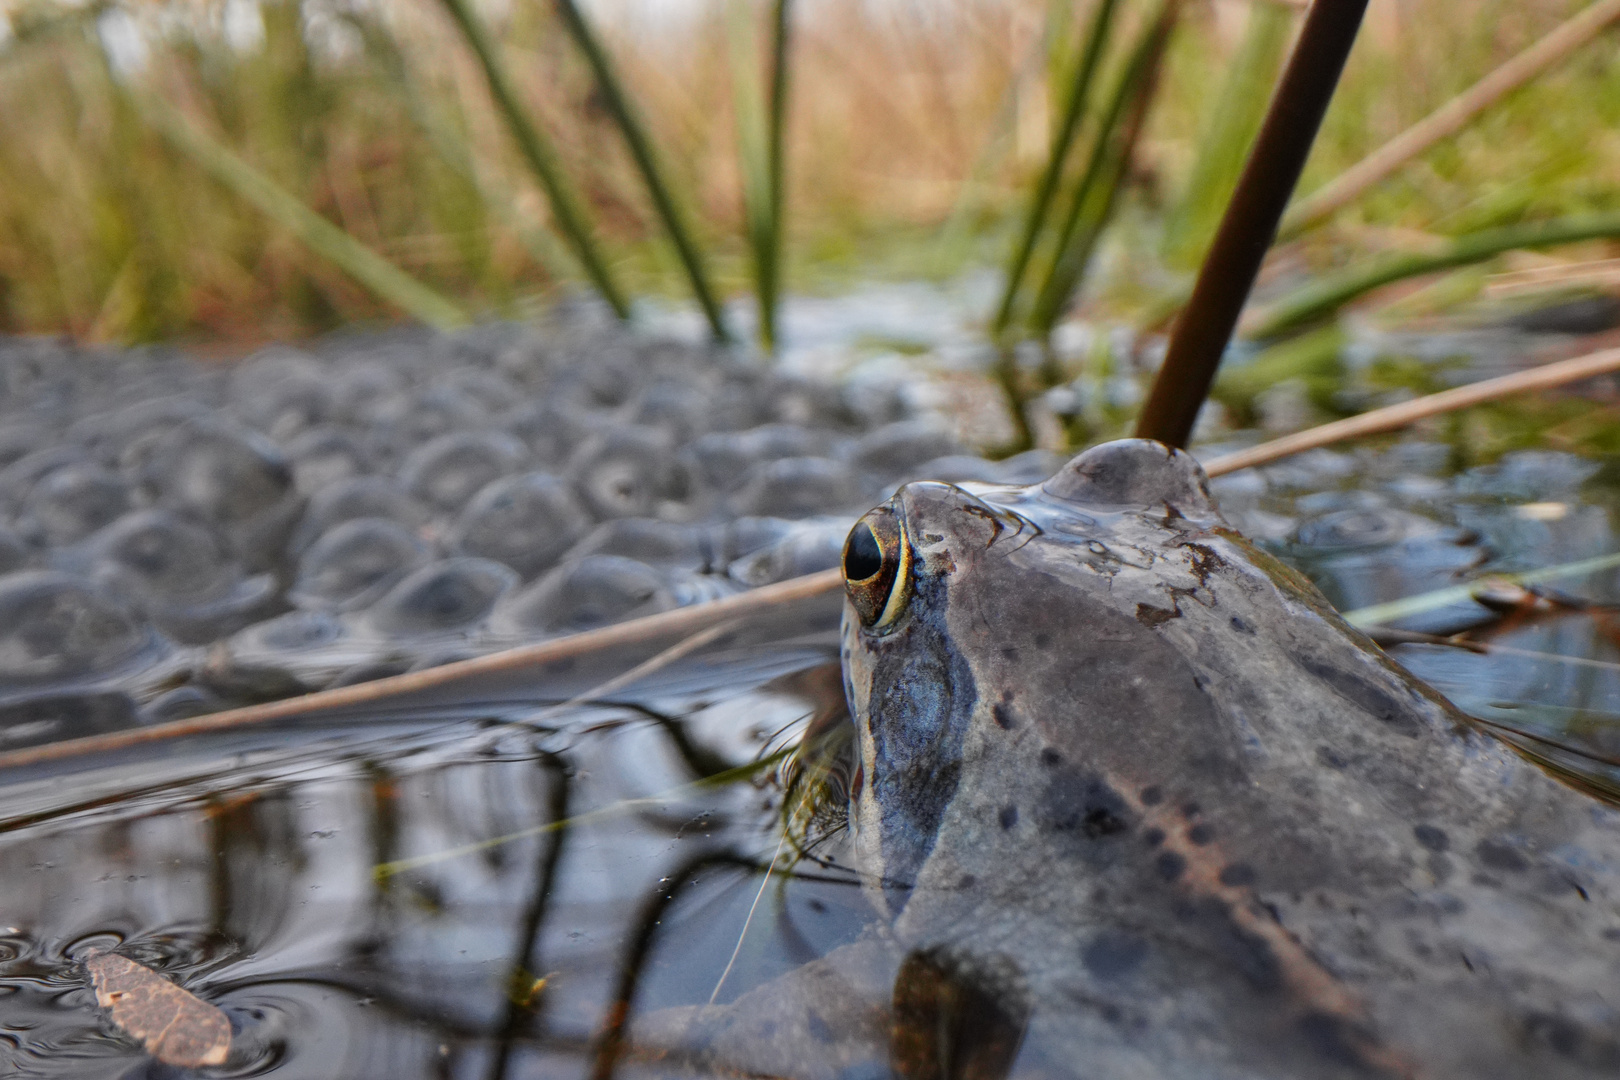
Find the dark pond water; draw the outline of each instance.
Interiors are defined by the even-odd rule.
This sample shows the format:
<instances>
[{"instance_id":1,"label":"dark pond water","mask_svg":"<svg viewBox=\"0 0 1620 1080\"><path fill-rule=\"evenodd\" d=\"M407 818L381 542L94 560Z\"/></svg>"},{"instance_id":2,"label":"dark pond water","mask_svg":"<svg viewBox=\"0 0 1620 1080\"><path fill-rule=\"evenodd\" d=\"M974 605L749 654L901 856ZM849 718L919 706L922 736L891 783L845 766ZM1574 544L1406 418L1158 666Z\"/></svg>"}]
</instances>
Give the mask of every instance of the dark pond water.
<instances>
[{"instance_id":1,"label":"dark pond water","mask_svg":"<svg viewBox=\"0 0 1620 1080\"><path fill-rule=\"evenodd\" d=\"M772 880L741 949L737 941L776 846L777 794L766 779L698 782L785 745L838 684L824 676L836 656L836 608L826 601L743 633L643 681L629 697L560 711L547 705L597 679L590 669L543 673L524 695L482 686L478 705L402 707L289 731L165 748L140 760L88 761L49 776L11 776L1 798L0 1071L9 1076L111 1077L171 1075L103 1022L79 964L90 949L116 947L221 1006L237 1030L230 1062L210 1074L345 1077L585 1075L608 1067L604 1021L622 1001L640 1011L735 994L851 938L873 916L837 865ZM617 1074L638 1074L633 1058Z\"/></svg>"}]
</instances>

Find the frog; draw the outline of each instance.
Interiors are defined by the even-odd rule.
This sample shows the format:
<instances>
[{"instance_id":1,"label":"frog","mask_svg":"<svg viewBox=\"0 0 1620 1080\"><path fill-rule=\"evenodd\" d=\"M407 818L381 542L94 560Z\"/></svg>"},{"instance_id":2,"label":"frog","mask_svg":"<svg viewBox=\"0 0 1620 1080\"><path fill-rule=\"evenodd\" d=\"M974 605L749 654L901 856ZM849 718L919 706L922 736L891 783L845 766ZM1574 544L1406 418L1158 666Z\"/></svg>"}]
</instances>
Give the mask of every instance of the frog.
<instances>
[{"instance_id":1,"label":"frog","mask_svg":"<svg viewBox=\"0 0 1620 1080\"><path fill-rule=\"evenodd\" d=\"M844 548L843 680L855 737L847 817L854 868L880 918L870 934L723 1004L695 1007L636 1029L651 1058L696 1074L801 1077L1368 1078L1594 1077L1620 1075L1620 811L1503 744L1347 624L1307 579L1259 549L1223 520L1200 465L1185 451L1134 438L1093 446L1037 485L911 482L855 523Z\"/></svg>"}]
</instances>

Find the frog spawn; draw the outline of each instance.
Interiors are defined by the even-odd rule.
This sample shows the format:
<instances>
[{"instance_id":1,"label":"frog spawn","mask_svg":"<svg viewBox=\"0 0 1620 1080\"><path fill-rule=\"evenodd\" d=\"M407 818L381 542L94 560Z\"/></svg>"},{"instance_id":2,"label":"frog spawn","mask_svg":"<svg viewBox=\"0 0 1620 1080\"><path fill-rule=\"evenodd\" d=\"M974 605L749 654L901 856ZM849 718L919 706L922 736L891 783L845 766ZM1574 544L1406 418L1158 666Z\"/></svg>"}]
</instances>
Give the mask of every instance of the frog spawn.
<instances>
[{"instance_id":1,"label":"frog spawn","mask_svg":"<svg viewBox=\"0 0 1620 1080\"><path fill-rule=\"evenodd\" d=\"M89 354L59 343L0 339L0 598L13 597L11 654L26 666L55 655L49 670L23 680L0 678L0 710L61 716L55 727L31 721L32 739L200 712L382 675L705 600L835 565L842 537L859 508L943 453L989 475L1001 466L967 456L934 420L915 417L897 388L820 384L698 348L563 321L546 330L494 325L443 337L415 331L334 338L307 349L271 348L232 367L203 366L171 352ZM128 645L85 650L58 636L65 619Z\"/></svg>"},{"instance_id":2,"label":"frog spawn","mask_svg":"<svg viewBox=\"0 0 1620 1080\"><path fill-rule=\"evenodd\" d=\"M342 338L306 351L275 348L227 370L159 352L88 358L56 343L0 343L0 375L11 389L0 408L0 574L49 568L84 578L181 651L230 642L200 669L198 694L226 703L253 699L232 670L279 671L281 692L329 685L331 679L429 662L452 651L476 652L614 616L706 599L832 567L854 516L910 476L968 483L1033 483L1062 461L1042 450L997 463L966 454L931 420L911 416L893 390L843 387L787 376L694 349L564 324L546 332L495 326L442 338L416 332ZM363 615L406 575L431 562L488 559L519 575L480 619L418 633ZM1261 485L1253 500L1226 499L1240 528L1289 544L1296 523L1281 503L1293 481L1321 483L1318 454L1223 480ZM549 603L591 594L581 608L537 616L525 595L552 571L598 553L637 561L660 580L648 595L645 575L599 574L591 590L556 587ZM1403 563L1403 571L1434 575L1480 558L1498 522L1441 522L1441 536L1409 530L1405 540L1424 556ZM309 612L325 629L285 654L242 632L287 613ZM1348 589L1359 587L1350 561L1371 550L1365 529L1350 547L1325 551ZM1405 492L1391 479L1387 507L1424 517L1430 492ZM662 541L605 539L601 527L625 522ZM141 545L171 548L171 568L142 568ZM341 525L362 518L373 523L341 532L312 556L314 546ZM1362 467L1342 456L1326 455L1342 477Z\"/></svg>"}]
</instances>

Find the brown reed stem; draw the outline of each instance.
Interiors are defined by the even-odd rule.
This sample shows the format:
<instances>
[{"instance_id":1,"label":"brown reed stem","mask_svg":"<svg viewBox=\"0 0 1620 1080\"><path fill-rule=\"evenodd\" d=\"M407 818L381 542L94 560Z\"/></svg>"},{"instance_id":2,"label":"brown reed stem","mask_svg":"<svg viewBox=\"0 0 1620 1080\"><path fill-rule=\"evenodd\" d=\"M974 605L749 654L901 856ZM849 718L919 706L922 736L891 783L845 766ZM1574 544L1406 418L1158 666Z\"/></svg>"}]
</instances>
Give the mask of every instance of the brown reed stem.
<instances>
[{"instance_id":1,"label":"brown reed stem","mask_svg":"<svg viewBox=\"0 0 1620 1080\"><path fill-rule=\"evenodd\" d=\"M1136 435L1179 447L1186 443L1292 191L1296 185L1359 28L1368 0L1316 0L1308 11L1300 36L1269 106L1267 116L1201 270L1191 298L1178 321L1165 358L1138 421Z\"/></svg>"}]
</instances>

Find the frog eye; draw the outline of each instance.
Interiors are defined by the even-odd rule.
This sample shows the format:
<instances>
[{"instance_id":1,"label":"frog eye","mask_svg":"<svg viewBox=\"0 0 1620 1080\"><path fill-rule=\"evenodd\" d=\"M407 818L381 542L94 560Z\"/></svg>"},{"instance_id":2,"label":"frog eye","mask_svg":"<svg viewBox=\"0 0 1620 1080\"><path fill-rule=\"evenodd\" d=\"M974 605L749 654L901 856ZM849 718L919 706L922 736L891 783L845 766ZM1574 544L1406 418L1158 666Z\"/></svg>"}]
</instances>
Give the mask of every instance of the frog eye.
<instances>
[{"instance_id":1,"label":"frog eye","mask_svg":"<svg viewBox=\"0 0 1620 1080\"><path fill-rule=\"evenodd\" d=\"M845 543L842 563L847 593L864 627L877 630L890 624L903 612L909 589L909 553L900 524L894 512L886 506L870 512L853 527Z\"/></svg>"}]
</instances>

